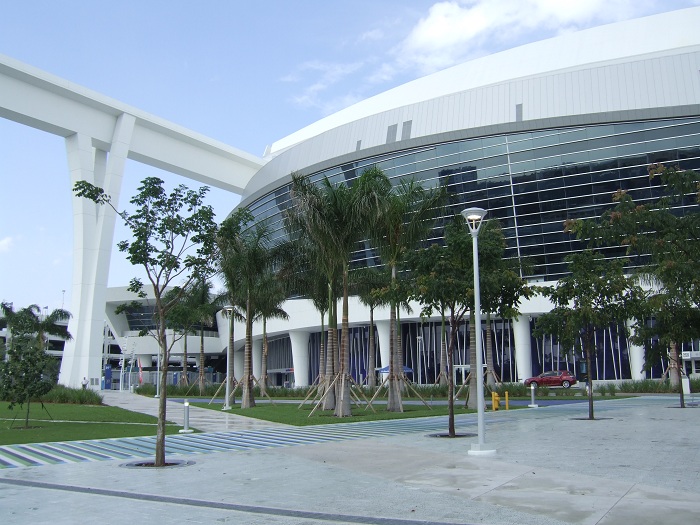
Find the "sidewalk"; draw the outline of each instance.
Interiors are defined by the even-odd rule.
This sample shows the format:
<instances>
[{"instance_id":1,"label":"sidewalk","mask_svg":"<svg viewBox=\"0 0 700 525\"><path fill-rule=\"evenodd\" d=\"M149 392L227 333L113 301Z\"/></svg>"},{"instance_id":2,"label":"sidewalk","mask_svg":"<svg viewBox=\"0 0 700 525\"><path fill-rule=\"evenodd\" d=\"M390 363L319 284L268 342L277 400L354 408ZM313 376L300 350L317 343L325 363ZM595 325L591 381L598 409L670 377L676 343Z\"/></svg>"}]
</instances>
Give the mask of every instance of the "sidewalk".
<instances>
[{"instance_id":1,"label":"sidewalk","mask_svg":"<svg viewBox=\"0 0 700 525\"><path fill-rule=\"evenodd\" d=\"M233 414L219 410L212 410L191 406L189 406L189 427L205 432L238 431L272 427L279 424L268 422ZM158 398L139 395L128 391L106 390L100 392L103 396L103 404L120 407L125 409L158 417ZM166 419L180 426L184 426L184 403L166 400Z\"/></svg>"},{"instance_id":2,"label":"sidewalk","mask_svg":"<svg viewBox=\"0 0 700 525\"><path fill-rule=\"evenodd\" d=\"M688 524L697 522L700 515L700 445L700 409L679 409L676 395L595 401L596 421L587 421L587 403L486 413L486 443L498 451L491 457L477 457L466 454L475 438L450 439L430 437L425 420L403 420L394 424L394 433L387 432L388 423L331 425L338 439L318 443L307 440L331 429L283 427L242 431L251 438L264 435L270 447L180 456L193 463L186 467L161 469L123 469L124 461L103 461L0 470L0 505L4 525L31 523L73 524L79 521L116 520L138 523L178 523L303 524L355 523L389 525L449 524L522 525ZM457 432L476 432L476 415L458 417ZM208 436L235 439L242 433L230 432ZM288 441L282 446L269 442L276 434ZM446 424L446 418L432 418L434 423Z\"/></svg>"}]
</instances>

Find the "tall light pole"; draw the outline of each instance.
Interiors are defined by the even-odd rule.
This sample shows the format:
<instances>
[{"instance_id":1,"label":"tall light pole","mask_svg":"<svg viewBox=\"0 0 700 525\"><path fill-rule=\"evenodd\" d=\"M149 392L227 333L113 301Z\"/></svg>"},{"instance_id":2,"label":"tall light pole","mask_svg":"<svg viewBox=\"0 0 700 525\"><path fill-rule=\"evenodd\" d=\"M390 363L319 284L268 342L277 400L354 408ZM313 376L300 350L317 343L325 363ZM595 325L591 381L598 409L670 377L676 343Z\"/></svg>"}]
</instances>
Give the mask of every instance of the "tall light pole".
<instances>
[{"instance_id":1,"label":"tall light pole","mask_svg":"<svg viewBox=\"0 0 700 525\"><path fill-rule=\"evenodd\" d=\"M230 362L232 350L232 339L231 335L233 330L233 314L234 308L232 305L224 306L224 310L227 312L229 319L229 344L227 345L226 366L226 372L225 379L226 383L225 388L225 401L222 410L231 410L230 401L230 389L231 381L229 376L230 372Z\"/></svg>"},{"instance_id":2,"label":"tall light pole","mask_svg":"<svg viewBox=\"0 0 700 525\"><path fill-rule=\"evenodd\" d=\"M481 337L481 320L480 287L478 250L478 235L483 219L488 212L481 208L468 208L460 212L466 221L473 239L474 292L474 311L475 325L472 329L476 330L476 368L475 372L477 384L477 413L478 443L472 445L468 453L472 455L486 455L495 453L495 449L487 449L485 445L484 412L483 368Z\"/></svg>"}]
</instances>

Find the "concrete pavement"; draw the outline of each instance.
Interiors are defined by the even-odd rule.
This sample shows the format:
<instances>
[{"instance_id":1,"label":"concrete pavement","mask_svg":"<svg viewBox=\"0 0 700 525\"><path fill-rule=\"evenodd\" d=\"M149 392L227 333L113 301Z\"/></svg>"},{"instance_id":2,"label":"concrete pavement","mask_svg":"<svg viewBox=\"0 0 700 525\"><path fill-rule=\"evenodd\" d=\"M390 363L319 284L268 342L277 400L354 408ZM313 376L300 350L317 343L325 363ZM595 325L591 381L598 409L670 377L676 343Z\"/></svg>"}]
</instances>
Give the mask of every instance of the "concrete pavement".
<instances>
[{"instance_id":1,"label":"concrete pavement","mask_svg":"<svg viewBox=\"0 0 700 525\"><path fill-rule=\"evenodd\" d=\"M445 417L394 423L332 425L335 439L316 442L290 439L295 435L320 436L331 431L324 428L263 427L200 436L262 436L271 446L178 456L193 463L188 466L163 469L122 467L124 460L96 461L0 470L0 511L3 524L36 523L64 524L98 520L157 523L321 524L325 523L412 524L478 523L495 525L518 524L695 524L700 516L700 445L700 411L696 408L679 409L677 395L596 401L596 421L588 421L586 402L486 414L486 442L498 451L491 457L477 457L466 454L476 437L452 439L430 437L427 428L446 426ZM475 415L458 417L458 432L475 433ZM284 446L272 446L271 437L285 438Z\"/></svg>"},{"instance_id":2,"label":"concrete pavement","mask_svg":"<svg viewBox=\"0 0 700 525\"><path fill-rule=\"evenodd\" d=\"M189 426L204 432L236 431L270 427L277 424L240 416L227 412L189 406ZM159 400L158 398L144 396L126 391L108 390L101 392L104 404L150 415L157 417ZM166 419L181 426L184 426L184 408L183 403L170 400L166 400ZM220 404L215 405L221 408Z\"/></svg>"}]
</instances>

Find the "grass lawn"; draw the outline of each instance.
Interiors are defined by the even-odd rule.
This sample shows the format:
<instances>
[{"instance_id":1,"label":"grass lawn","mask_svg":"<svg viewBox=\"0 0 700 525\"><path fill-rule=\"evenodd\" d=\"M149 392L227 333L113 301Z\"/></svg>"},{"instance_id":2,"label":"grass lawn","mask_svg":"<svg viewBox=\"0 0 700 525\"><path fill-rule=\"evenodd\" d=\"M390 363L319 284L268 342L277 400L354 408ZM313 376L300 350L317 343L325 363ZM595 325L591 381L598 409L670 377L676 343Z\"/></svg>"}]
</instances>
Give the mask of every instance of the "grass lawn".
<instances>
[{"instance_id":1,"label":"grass lawn","mask_svg":"<svg viewBox=\"0 0 700 525\"><path fill-rule=\"evenodd\" d=\"M336 418L331 411L316 410L310 417L310 415L316 404L307 403L302 408L298 408L301 401L293 403L280 403L270 404L269 402L259 403L254 408L242 410L239 405L234 405L230 412L244 416L263 420L299 426L393 419L401 419L421 417L444 416L448 414L448 405L433 405L431 409L422 404L410 404L404 403L404 413L387 412L385 404L373 404L376 413L370 409L364 410L364 407L352 406L353 417ZM222 406L190 401L191 405L220 411ZM454 406L455 415L472 413L476 411L465 409L463 402Z\"/></svg>"},{"instance_id":2,"label":"grass lawn","mask_svg":"<svg viewBox=\"0 0 700 525\"><path fill-rule=\"evenodd\" d=\"M143 414L132 412L116 407L92 405L62 404L44 404L44 410L39 402L30 404L29 429L24 429L26 408L15 407L10 411L6 402L0 402L0 445L109 438L143 436L155 436L157 418ZM168 424L165 431L169 434L177 433L181 427L173 424Z\"/></svg>"}]
</instances>

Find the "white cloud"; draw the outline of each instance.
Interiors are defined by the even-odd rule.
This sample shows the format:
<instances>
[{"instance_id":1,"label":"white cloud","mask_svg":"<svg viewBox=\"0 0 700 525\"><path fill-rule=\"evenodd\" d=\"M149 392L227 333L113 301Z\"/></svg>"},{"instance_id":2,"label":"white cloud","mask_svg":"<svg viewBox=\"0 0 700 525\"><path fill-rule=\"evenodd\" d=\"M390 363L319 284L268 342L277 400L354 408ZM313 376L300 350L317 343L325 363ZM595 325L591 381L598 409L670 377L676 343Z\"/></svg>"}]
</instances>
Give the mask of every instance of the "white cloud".
<instances>
[{"instance_id":1,"label":"white cloud","mask_svg":"<svg viewBox=\"0 0 700 525\"><path fill-rule=\"evenodd\" d=\"M293 73L284 77L285 81L300 81L304 73L310 72L317 77L313 83L303 89L302 93L292 98L294 103L302 107L314 107L322 109L325 113L328 102L323 100L322 95L333 86L341 82L351 75L358 71L362 66L363 62L357 62L344 64L340 63L332 63L316 61L311 61L303 64L299 67L297 73Z\"/></svg>"},{"instance_id":2,"label":"white cloud","mask_svg":"<svg viewBox=\"0 0 700 525\"><path fill-rule=\"evenodd\" d=\"M358 41L372 41L381 40L385 37L384 32L380 29L375 29L365 32L359 36Z\"/></svg>"},{"instance_id":3,"label":"white cloud","mask_svg":"<svg viewBox=\"0 0 700 525\"><path fill-rule=\"evenodd\" d=\"M630 2L626 0L452 0L435 3L396 47L391 50L391 64L381 66L381 71L414 72L416 76L430 73L481 56L531 41L547 38L561 33L645 15L662 10L660 3L649 0Z\"/></svg>"},{"instance_id":4,"label":"white cloud","mask_svg":"<svg viewBox=\"0 0 700 525\"><path fill-rule=\"evenodd\" d=\"M12 247L13 243L13 241L12 237L5 237L1 239L0 240L0 253L5 253L10 251Z\"/></svg>"}]
</instances>

